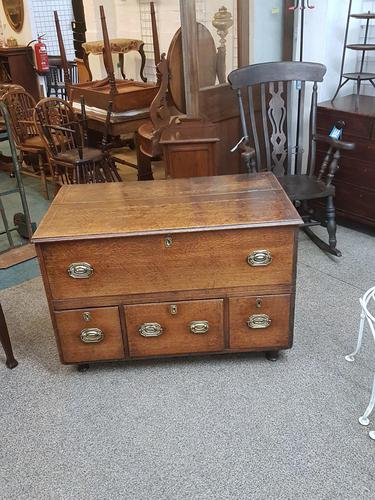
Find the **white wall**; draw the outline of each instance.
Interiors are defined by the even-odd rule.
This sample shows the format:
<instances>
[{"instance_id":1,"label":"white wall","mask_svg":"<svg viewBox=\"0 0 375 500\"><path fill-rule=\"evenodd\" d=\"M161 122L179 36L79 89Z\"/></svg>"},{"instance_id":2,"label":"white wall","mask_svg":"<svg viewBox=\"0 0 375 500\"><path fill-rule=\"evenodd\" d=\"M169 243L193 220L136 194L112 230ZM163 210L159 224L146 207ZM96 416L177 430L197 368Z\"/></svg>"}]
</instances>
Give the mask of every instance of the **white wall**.
<instances>
[{"instance_id":1,"label":"white wall","mask_svg":"<svg viewBox=\"0 0 375 500\"><path fill-rule=\"evenodd\" d=\"M24 24L22 30L18 33L13 30L10 26L7 20L3 6L3 2L0 2L0 18L2 25L6 24L5 33L5 38L7 39L11 37L15 38L18 42L19 45L25 45L33 39L32 24L31 25L30 14L31 10L29 4L31 0L24 0L24 7L25 15Z\"/></svg>"}]
</instances>

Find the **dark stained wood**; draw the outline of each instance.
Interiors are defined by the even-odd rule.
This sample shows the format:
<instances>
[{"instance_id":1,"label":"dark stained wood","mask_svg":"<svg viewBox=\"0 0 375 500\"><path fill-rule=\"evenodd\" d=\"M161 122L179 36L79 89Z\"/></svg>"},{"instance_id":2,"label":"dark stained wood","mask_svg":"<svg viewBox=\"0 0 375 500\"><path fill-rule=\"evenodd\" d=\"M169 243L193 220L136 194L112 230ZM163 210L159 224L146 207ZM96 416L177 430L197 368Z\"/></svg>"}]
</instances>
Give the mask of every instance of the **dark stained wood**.
<instances>
[{"instance_id":1,"label":"dark stained wood","mask_svg":"<svg viewBox=\"0 0 375 500\"><path fill-rule=\"evenodd\" d=\"M194 352L215 352L224 350L223 309L223 300L197 300L195 301L188 301L126 306L125 313L130 356L138 357L144 356L180 354ZM146 338L140 335L139 328L146 323L158 323L163 329L163 333L158 337ZM189 327L192 321L208 321L210 330L205 334L192 334ZM175 305L176 313L171 315L171 309Z\"/></svg>"},{"instance_id":2,"label":"dark stained wood","mask_svg":"<svg viewBox=\"0 0 375 500\"><path fill-rule=\"evenodd\" d=\"M62 363L84 363L118 359L155 357L188 354L278 349L291 346L295 284L297 232L301 220L272 174L261 174L254 176L229 176L134 183L121 190L107 190L104 184L99 193L79 192L72 186L62 187L40 227L36 245ZM280 317L288 316L290 320L279 333L290 341L282 344L276 335L262 343L235 347L230 346L232 317L230 300L248 300L252 296L268 298L277 295L288 296L287 312L281 311ZM84 326L103 330L105 337L99 344L83 345L80 334ZM73 279L67 271L71 263L86 262L92 266L93 272L87 279ZM253 251L270 251L273 260L268 265L255 267L249 265L248 258ZM159 337L142 337L139 330L144 323L159 323L164 329ZM208 322L209 332L191 333L190 322ZM106 222L98 220L96 214L108 208ZM96 199L98 206L91 201L89 210L85 201ZM265 199L264 209L259 210L260 199ZM87 322L83 316L85 312L91 314Z\"/></svg>"},{"instance_id":3,"label":"dark stained wood","mask_svg":"<svg viewBox=\"0 0 375 500\"><path fill-rule=\"evenodd\" d=\"M289 295L275 295L265 296L260 295L256 296L241 298L230 298L229 303L230 331L229 345L231 349L242 349L256 347L266 347L284 349L289 347L291 342L289 325L290 321L290 303L293 298ZM254 315L267 315L271 321L271 325L264 329L250 329L247 323L249 318Z\"/></svg>"},{"instance_id":4,"label":"dark stained wood","mask_svg":"<svg viewBox=\"0 0 375 500\"><path fill-rule=\"evenodd\" d=\"M59 334L64 362L69 363L99 360L115 360L124 358L124 350L120 323L119 312L117 307L109 308L86 309L58 312L56 314L57 329ZM87 344L83 343L80 337L81 331L88 328L96 328L102 330L104 338L100 343ZM84 317L84 313L88 313L91 317L90 321L85 321Z\"/></svg>"},{"instance_id":5,"label":"dark stained wood","mask_svg":"<svg viewBox=\"0 0 375 500\"><path fill-rule=\"evenodd\" d=\"M351 95L337 98L333 103L329 101L319 104L317 126L320 133L327 136L336 121L344 121L346 125L344 133L344 139L357 143L354 151L343 151L339 163L340 167L333 181L336 189L336 206L337 214L345 219L371 226L375 226L375 165L374 161L375 149L374 141L375 137L375 98L371 96L362 96ZM324 156L324 146L319 142L318 149L318 164Z\"/></svg>"},{"instance_id":6,"label":"dark stained wood","mask_svg":"<svg viewBox=\"0 0 375 500\"><path fill-rule=\"evenodd\" d=\"M56 241L75 238L84 239L139 235L163 234L224 229L247 228L300 224L301 220L276 179L271 173L262 173L258 175L242 175L154 181L147 183L127 183L79 186L62 186L51 207L34 234L33 242Z\"/></svg>"},{"instance_id":7,"label":"dark stained wood","mask_svg":"<svg viewBox=\"0 0 375 500\"><path fill-rule=\"evenodd\" d=\"M37 74L36 74L32 64L33 58L33 49L30 47L18 47L10 48L0 47L0 66L4 67L10 78L10 80L3 83L10 83L22 86L27 92L31 94L36 101L40 99L40 91Z\"/></svg>"},{"instance_id":8,"label":"dark stained wood","mask_svg":"<svg viewBox=\"0 0 375 500\"><path fill-rule=\"evenodd\" d=\"M0 342L4 350L6 357L6 366L11 369L15 368L18 364L14 356L11 343L7 326L5 318L1 304L0 305Z\"/></svg>"}]
</instances>

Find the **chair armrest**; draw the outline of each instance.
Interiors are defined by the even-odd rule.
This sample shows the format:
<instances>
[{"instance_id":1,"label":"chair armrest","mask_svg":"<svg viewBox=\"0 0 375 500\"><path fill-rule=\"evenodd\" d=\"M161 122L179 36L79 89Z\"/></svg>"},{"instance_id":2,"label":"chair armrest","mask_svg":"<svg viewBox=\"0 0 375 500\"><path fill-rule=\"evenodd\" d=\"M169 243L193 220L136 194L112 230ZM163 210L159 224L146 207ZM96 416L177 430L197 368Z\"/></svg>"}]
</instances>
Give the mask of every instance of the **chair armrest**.
<instances>
[{"instance_id":1,"label":"chair armrest","mask_svg":"<svg viewBox=\"0 0 375 500\"><path fill-rule=\"evenodd\" d=\"M241 158L249 174L250 173L256 173L257 169L256 160L256 153L255 149L245 142L244 142L238 147L241 151Z\"/></svg>"},{"instance_id":2,"label":"chair armrest","mask_svg":"<svg viewBox=\"0 0 375 500\"><path fill-rule=\"evenodd\" d=\"M353 143L337 140L331 137L319 134L315 134L313 137L314 140L323 142L329 145L335 149L342 150L354 150L356 146L355 143Z\"/></svg>"}]
</instances>

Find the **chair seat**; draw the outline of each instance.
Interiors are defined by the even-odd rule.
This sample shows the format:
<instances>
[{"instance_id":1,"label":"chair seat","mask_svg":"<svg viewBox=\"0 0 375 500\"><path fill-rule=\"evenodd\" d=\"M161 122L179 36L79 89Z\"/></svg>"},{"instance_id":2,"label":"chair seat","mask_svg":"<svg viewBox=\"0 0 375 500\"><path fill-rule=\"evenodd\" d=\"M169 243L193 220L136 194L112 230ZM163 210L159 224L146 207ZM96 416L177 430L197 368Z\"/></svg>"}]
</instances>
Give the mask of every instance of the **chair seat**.
<instances>
[{"instance_id":1,"label":"chair seat","mask_svg":"<svg viewBox=\"0 0 375 500\"><path fill-rule=\"evenodd\" d=\"M40 136L34 136L28 138L23 141L22 146L23 149L27 150L28 148L35 149L45 150L46 148L45 144Z\"/></svg>"},{"instance_id":2,"label":"chair seat","mask_svg":"<svg viewBox=\"0 0 375 500\"><path fill-rule=\"evenodd\" d=\"M63 163L75 164L75 165L84 163L89 162L98 162L103 160L104 156L103 152L101 150L94 148L85 147L82 151L83 151L83 159L80 159L78 149L73 149L56 155L55 160L65 162Z\"/></svg>"},{"instance_id":3,"label":"chair seat","mask_svg":"<svg viewBox=\"0 0 375 500\"><path fill-rule=\"evenodd\" d=\"M327 186L323 181L319 181L316 177L305 175L286 175L278 178L278 180L289 197L292 201L299 200L305 200L323 198L335 195L335 188L333 185Z\"/></svg>"}]
</instances>

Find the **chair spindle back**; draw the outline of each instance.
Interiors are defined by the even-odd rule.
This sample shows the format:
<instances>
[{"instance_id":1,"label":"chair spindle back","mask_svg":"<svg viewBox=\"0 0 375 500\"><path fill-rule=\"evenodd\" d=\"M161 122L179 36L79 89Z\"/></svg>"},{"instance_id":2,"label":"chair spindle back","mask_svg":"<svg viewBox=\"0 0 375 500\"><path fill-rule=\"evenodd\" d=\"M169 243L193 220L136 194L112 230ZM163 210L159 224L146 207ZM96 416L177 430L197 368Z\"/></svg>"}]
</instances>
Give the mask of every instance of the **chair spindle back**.
<instances>
[{"instance_id":1,"label":"chair spindle back","mask_svg":"<svg viewBox=\"0 0 375 500\"><path fill-rule=\"evenodd\" d=\"M9 112L12 131L13 136L17 146L20 147L24 144L26 140L39 135L38 130L34 122L33 116L36 103L32 95L23 90L11 90L3 95L2 100L5 104Z\"/></svg>"}]
</instances>

